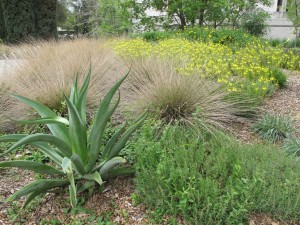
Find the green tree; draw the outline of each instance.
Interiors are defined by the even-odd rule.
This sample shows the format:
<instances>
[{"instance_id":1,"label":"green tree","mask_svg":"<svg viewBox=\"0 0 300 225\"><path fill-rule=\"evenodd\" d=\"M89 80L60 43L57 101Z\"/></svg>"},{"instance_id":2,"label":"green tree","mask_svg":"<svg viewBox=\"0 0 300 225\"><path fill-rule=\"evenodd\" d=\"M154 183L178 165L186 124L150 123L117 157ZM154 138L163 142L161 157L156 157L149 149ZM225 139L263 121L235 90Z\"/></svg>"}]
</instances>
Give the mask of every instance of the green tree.
<instances>
[{"instance_id":1,"label":"green tree","mask_svg":"<svg viewBox=\"0 0 300 225\"><path fill-rule=\"evenodd\" d=\"M177 24L180 29L184 29L185 26L206 25L212 25L215 27L225 24L234 28L240 26L242 18L246 15L253 12L253 10L257 8L257 4L270 5L272 0L184 0L186 1L178 0L146 0L142 1L132 0L127 0L132 11L132 18L139 22L143 26L159 24L165 27L171 27ZM161 16L150 16L145 13L148 10L153 10L161 12Z\"/></svg>"},{"instance_id":2,"label":"green tree","mask_svg":"<svg viewBox=\"0 0 300 225\"><path fill-rule=\"evenodd\" d=\"M2 0L2 4L6 33L6 41L12 43L20 42L25 40L30 37L35 36L35 31L34 14L32 9L33 5L31 0Z\"/></svg>"},{"instance_id":3,"label":"green tree","mask_svg":"<svg viewBox=\"0 0 300 225\"><path fill-rule=\"evenodd\" d=\"M0 0L0 39L4 40L5 38L5 25L3 12L2 5L2 0Z\"/></svg>"},{"instance_id":4,"label":"green tree","mask_svg":"<svg viewBox=\"0 0 300 225\"><path fill-rule=\"evenodd\" d=\"M36 36L39 38L46 39L57 38L57 33L56 12L56 8L57 4L56 0L33 0L34 4L35 25Z\"/></svg>"},{"instance_id":5,"label":"green tree","mask_svg":"<svg viewBox=\"0 0 300 225\"><path fill-rule=\"evenodd\" d=\"M125 5L119 0L99 0L99 13L95 14L98 18L94 18L98 21L99 29L99 34L102 36L118 35L123 33L128 32L131 27L131 23L129 20L129 13Z\"/></svg>"}]
</instances>

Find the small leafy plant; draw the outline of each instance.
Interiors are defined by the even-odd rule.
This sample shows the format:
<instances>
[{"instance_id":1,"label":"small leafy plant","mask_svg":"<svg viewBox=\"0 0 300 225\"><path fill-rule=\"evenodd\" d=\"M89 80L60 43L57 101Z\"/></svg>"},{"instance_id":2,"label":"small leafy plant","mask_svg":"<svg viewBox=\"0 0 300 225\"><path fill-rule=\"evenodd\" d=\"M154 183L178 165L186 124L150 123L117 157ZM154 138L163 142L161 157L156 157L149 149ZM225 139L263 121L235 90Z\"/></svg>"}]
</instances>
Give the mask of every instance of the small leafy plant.
<instances>
[{"instance_id":1,"label":"small leafy plant","mask_svg":"<svg viewBox=\"0 0 300 225\"><path fill-rule=\"evenodd\" d=\"M118 105L120 100L120 93L115 103L110 107L113 97L122 83L126 78L128 74L113 86L101 102L95 116L94 121L89 132L87 131L86 112L86 99L91 73L91 67L81 89L78 88L78 81L76 80L71 90L70 97L64 96L68 111L69 119L61 117L44 105L40 103L18 95L13 94L12 96L34 108L42 118L33 120L21 121L19 123L28 124L46 124L52 134L45 134L41 133L33 134L13 134L0 137L0 142L17 142L0 156L0 157L15 150L19 147L28 144L36 148L46 156L50 158L57 166L51 166L38 162L27 160L22 160L6 161L0 162L0 167L15 167L30 170L42 174L54 176L48 179L40 179L29 184L9 197L6 201L14 201L24 196L28 195L24 207L37 196L48 191L69 185L69 190L72 208L77 205L77 194L88 189L91 190L97 184L102 185L104 181L120 175L131 174L134 172L133 168L119 167L115 166L126 163L126 160L118 155L125 145L132 133L139 128L147 116L147 112L143 113L126 131L126 124L113 134L110 139L102 149L102 139L108 122Z\"/></svg>"},{"instance_id":2,"label":"small leafy plant","mask_svg":"<svg viewBox=\"0 0 300 225\"><path fill-rule=\"evenodd\" d=\"M300 139L296 137L291 137L287 139L286 139L284 143L283 148L287 153L293 155L297 157L300 157Z\"/></svg>"},{"instance_id":3,"label":"small leafy plant","mask_svg":"<svg viewBox=\"0 0 300 225\"><path fill-rule=\"evenodd\" d=\"M258 121L252 126L252 130L256 133L258 133L260 137L274 143L274 142L281 141L289 136L294 130L293 125L293 121L290 117L286 117L278 115L265 114L259 121Z\"/></svg>"}]
</instances>

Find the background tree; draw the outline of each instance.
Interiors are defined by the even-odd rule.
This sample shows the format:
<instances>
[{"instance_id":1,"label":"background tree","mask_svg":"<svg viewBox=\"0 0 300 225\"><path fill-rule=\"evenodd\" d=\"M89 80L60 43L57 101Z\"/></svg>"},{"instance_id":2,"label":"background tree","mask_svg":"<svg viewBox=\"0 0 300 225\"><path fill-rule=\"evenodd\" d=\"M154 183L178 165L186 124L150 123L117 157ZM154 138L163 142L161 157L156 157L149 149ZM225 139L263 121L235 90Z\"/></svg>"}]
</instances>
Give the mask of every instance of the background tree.
<instances>
[{"instance_id":1,"label":"background tree","mask_svg":"<svg viewBox=\"0 0 300 225\"><path fill-rule=\"evenodd\" d=\"M56 11L56 7L57 5L56 0L33 0L34 5L33 9L35 18L35 32L37 37L39 38L46 39L57 38L57 32Z\"/></svg>"},{"instance_id":2,"label":"background tree","mask_svg":"<svg viewBox=\"0 0 300 225\"><path fill-rule=\"evenodd\" d=\"M98 0L99 11L100 12L94 15L99 17L95 19L97 19L99 27L98 30L100 36L105 36L118 35L123 33L127 33L131 28L131 23L129 19L130 14L126 7L126 4L123 3L119 0Z\"/></svg>"},{"instance_id":3,"label":"background tree","mask_svg":"<svg viewBox=\"0 0 300 225\"><path fill-rule=\"evenodd\" d=\"M5 38L5 25L3 12L2 5L2 0L0 0L0 39L4 40Z\"/></svg>"},{"instance_id":4,"label":"background tree","mask_svg":"<svg viewBox=\"0 0 300 225\"><path fill-rule=\"evenodd\" d=\"M4 17L5 24L6 34L5 40L8 42L13 43L19 42L31 37L35 36L35 25L34 20L33 5L31 0L2 0L3 13Z\"/></svg>"},{"instance_id":5,"label":"background tree","mask_svg":"<svg viewBox=\"0 0 300 225\"><path fill-rule=\"evenodd\" d=\"M296 46L297 41L296 41L299 36L300 18L300 0L289 0L287 6L287 13L288 17L293 23L295 27L295 31L296 37L295 44Z\"/></svg>"},{"instance_id":6,"label":"background tree","mask_svg":"<svg viewBox=\"0 0 300 225\"><path fill-rule=\"evenodd\" d=\"M239 27L243 18L247 15L252 13L257 8L257 4L270 5L273 0L199 0L174 0L170 1L166 0L146 0L142 1L134 0L127 0L133 12L133 19L137 20L141 25L141 27L146 26L147 28L147 22L153 26L154 24L166 27L166 23L170 28L176 24L180 29L184 29L185 26L206 25L211 25L215 27L222 25L226 25L235 28ZM150 16L145 13L148 10L153 10L161 12L161 16Z\"/></svg>"}]
</instances>

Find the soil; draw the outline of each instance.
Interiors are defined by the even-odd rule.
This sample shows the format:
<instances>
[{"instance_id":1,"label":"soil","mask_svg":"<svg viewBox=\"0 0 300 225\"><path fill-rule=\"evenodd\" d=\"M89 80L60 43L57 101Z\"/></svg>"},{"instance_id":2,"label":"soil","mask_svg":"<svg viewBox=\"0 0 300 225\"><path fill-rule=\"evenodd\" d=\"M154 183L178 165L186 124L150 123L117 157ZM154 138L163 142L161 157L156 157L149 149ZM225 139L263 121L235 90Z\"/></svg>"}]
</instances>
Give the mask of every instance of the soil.
<instances>
[{"instance_id":1,"label":"soil","mask_svg":"<svg viewBox=\"0 0 300 225\"><path fill-rule=\"evenodd\" d=\"M40 200L39 204L25 211L19 208L24 200L23 198L17 205L5 203L5 199L10 195L34 179L34 174L23 170L13 169L8 170L0 169L0 225L17 224L39 224L41 220L47 220L56 219L60 221L64 224L72 224L73 220L85 221L93 215L98 218L102 215L108 215L113 224L154 224L150 222L153 211L149 210L142 204L136 205L132 199L132 195L135 191L134 180L131 178L118 178L107 183L103 193L95 192L93 196L85 202L85 209L75 214L68 211L69 207L68 197L66 194L62 195L48 194ZM262 115L266 112L292 116L295 120L295 127L300 129L300 77L296 74L291 74L288 78L288 84L286 88L280 89L263 104L261 114ZM235 128L237 136L241 141L249 143L259 141L258 137L251 132L251 123L254 121L242 120ZM281 222L273 220L270 216L263 214L254 214L249 216L248 225L275 225L300 224L293 222ZM165 217L160 224L167 224L168 217ZM187 224L178 217L177 224ZM12 216L16 217L14 222L11 221Z\"/></svg>"}]
</instances>

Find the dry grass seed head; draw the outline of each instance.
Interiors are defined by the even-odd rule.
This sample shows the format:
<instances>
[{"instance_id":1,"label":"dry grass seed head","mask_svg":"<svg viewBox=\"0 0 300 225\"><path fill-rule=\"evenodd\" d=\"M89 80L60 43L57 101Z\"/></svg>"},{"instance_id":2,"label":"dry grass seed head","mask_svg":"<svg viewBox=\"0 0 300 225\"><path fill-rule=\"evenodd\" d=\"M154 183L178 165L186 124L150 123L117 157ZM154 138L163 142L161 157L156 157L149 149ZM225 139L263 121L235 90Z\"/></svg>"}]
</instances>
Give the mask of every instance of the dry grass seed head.
<instances>
[{"instance_id":1,"label":"dry grass seed head","mask_svg":"<svg viewBox=\"0 0 300 225\"><path fill-rule=\"evenodd\" d=\"M131 75L128 79L128 84L131 85L131 89L137 98L136 109L141 110L147 108L159 118L170 124L176 121L182 124L190 126L203 128L211 131L215 128L229 128L228 124L236 119L235 104L226 102L224 99L227 94L218 84L210 80L201 78L200 76L186 76L178 75L172 61L159 58L153 57L149 59L144 58L131 62L132 70Z\"/></svg>"},{"instance_id":2,"label":"dry grass seed head","mask_svg":"<svg viewBox=\"0 0 300 225\"><path fill-rule=\"evenodd\" d=\"M21 61L16 61L16 68L11 73L6 75L3 82L10 88L9 92L16 93L39 101L53 109L57 109L63 100L63 93L68 94L73 83L77 76L80 84L81 85L87 73L90 63L92 64L92 73L88 96L88 104L90 109L96 107L104 93L117 79L116 75L122 75L126 72L121 69L120 63L116 58L112 51L107 47L103 41L96 40L80 39L81 40L52 42L36 42L19 46L14 55L15 59L24 59ZM0 97L1 102L0 107L1 116L9 116L18 119L26 117L25 112L29 111L27 107L11 97L2 94Z\"/></svg>"}]
</instances>

